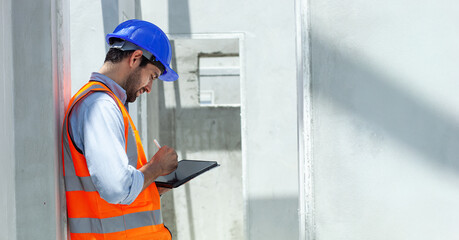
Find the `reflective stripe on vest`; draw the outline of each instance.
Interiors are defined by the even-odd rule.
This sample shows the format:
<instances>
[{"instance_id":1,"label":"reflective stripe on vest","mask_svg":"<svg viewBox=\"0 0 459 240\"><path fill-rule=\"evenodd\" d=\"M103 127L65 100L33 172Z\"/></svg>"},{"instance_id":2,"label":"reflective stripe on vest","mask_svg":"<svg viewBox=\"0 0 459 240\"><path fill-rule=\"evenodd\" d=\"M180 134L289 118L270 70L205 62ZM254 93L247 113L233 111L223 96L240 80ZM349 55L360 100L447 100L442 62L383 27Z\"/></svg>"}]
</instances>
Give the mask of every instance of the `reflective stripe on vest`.
<instances>
[{"instance_id":1,"label":"reflective stripe on vest","mask_svg":"<svg viewBox=\"0 0 459 240\"><path fill-rule=\"evenodd\" d=\"M160 210L156 210L154 211L140 212L128 214L121 216L101 219L95 218L70 218L68 223L73 233L110 233L122 231L146 226L151 225L157 225L162 223L162 218Z\"/></svg>"},{"instance_id":2,"label":"reflective stripe on vest","mask_svg":"<svg viewBox=\"0 0 459 240\"><path fill-rule=\"evenodd\" d=\"M147 162L138 133L125 107L110 89L101 83L97 82L89 82L72 98L69 104L64 121L63 129L62 148L68 219L70 234L71 239L148 239L171 240L170 232L164 227L161 215L159 194L154 183L139 194L133 203L129 205L111 204L102 199L97 191L89 173L84 155L74 146L69 133L69 117L76 103L93 92L101 91L106 93L114 99L123 115L124 129L126 142L125 148L129 163L132 167L140 168Z\"/></svg>"}]
</instances>

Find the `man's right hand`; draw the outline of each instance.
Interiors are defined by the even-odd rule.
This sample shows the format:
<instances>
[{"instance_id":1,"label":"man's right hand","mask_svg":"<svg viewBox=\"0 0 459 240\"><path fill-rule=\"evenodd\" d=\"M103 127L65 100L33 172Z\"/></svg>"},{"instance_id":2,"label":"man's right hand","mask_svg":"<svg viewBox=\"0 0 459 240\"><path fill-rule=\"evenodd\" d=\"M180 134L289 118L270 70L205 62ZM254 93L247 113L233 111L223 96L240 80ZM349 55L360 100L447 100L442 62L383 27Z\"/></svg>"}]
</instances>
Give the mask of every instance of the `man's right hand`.
<instances>
[{"instance_id":1,"label":"man's right hand","mask_svg":"<svg viewBox=\"0 0 459 240\"><path fill-rule=\"evenodd\" d=\"M157 166L160 170L160 176L166 175L170 173L176 169L178 165L177 157L178 158L176 151L174 149L167 146L164 146L159 149L159 151L151 158L150 162L152 162L157 165Z\"/></svg>"},{"instance_id":2,"label":"man's right hand","mask_svg":"<svg viewBox=\"0 0 459 240\"><path fill-rule=\"evenodd\" d=\"M144 185L142 191L150 185L157 177L161 176L166 175L172 172L176 169L178 165L177 154L174 149L167 146L162 146L159 150L151 159L151 160L139 169L144 175Z\"/></svg>"}]
</instances>

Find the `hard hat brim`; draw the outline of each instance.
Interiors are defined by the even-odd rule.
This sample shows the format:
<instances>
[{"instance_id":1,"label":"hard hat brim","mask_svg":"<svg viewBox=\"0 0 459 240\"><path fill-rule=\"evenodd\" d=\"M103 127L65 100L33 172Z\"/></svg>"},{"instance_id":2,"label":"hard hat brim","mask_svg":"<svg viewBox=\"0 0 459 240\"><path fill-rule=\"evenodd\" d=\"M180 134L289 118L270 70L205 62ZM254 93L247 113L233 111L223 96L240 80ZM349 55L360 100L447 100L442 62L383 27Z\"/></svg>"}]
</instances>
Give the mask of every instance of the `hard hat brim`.
<instances>
[{"instance_id":1,"label":"hard hat brim","mask_svg":"<svg viewBox=\"0 0 459 240\"><path fill-rule=\"evenodd\" d=\"M163 74L158 77L160 80L165 81L171 82L172 81L176 81L178 78L179 77L177 73L169 67L163 63L165 70Z\"/></svg>"}]
</instances>

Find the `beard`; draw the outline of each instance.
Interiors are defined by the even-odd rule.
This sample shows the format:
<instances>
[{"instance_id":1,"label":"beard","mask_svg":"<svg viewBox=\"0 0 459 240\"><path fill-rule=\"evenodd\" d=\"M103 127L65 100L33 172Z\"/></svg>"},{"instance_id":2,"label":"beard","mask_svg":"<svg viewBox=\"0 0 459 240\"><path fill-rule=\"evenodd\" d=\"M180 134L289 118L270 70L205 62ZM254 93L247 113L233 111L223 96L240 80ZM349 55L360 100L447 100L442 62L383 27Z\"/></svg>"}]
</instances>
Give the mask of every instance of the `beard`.
<instances>
[{"instance_id":1,"label":"beard","mask_svg":"<svg viewBox=\"0 0 459 240\"><path fill-rule=\"evenodd\" d=\"M137 97L137 93L139 86L140 72L141 74L140 68L139 66L136 70L129 75L125 85L125 89L127 97L126 100L128 102L133 102L135 101Z\"/></svg>"}]
</instances>

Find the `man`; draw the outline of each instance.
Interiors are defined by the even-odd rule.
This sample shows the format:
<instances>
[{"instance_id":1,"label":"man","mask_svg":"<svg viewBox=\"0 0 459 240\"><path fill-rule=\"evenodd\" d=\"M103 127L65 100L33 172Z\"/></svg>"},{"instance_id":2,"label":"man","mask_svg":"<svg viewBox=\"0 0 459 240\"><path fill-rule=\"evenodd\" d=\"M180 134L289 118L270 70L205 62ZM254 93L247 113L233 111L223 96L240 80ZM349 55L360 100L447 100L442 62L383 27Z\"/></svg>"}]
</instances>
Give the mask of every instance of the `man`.
<instances>
[{"instance_id":1,"label":"man","mask_svg":"<svg viewBox=\"0 0 459 240\"><path fill-rule=\"evenodd\" d=\"M71 239L151 239L170 240L172 235L163 224L160 209L160 193L153 182L159 176L168 174L177 168L177 155L174 149L164 146L147 162L139 136L127 110L127 102L134 102L142 93L151 91L153 80L157 78L166 81L175 81L179 76L170 68L171 54L171 47L167 36L156 26L148 22L139 20L129 20L120 24L106 39L111 47L99 72L92 74L90 80L70 101L64 122L63 135L63 156L69 231Z\"/></svg>"}]
</instances>

